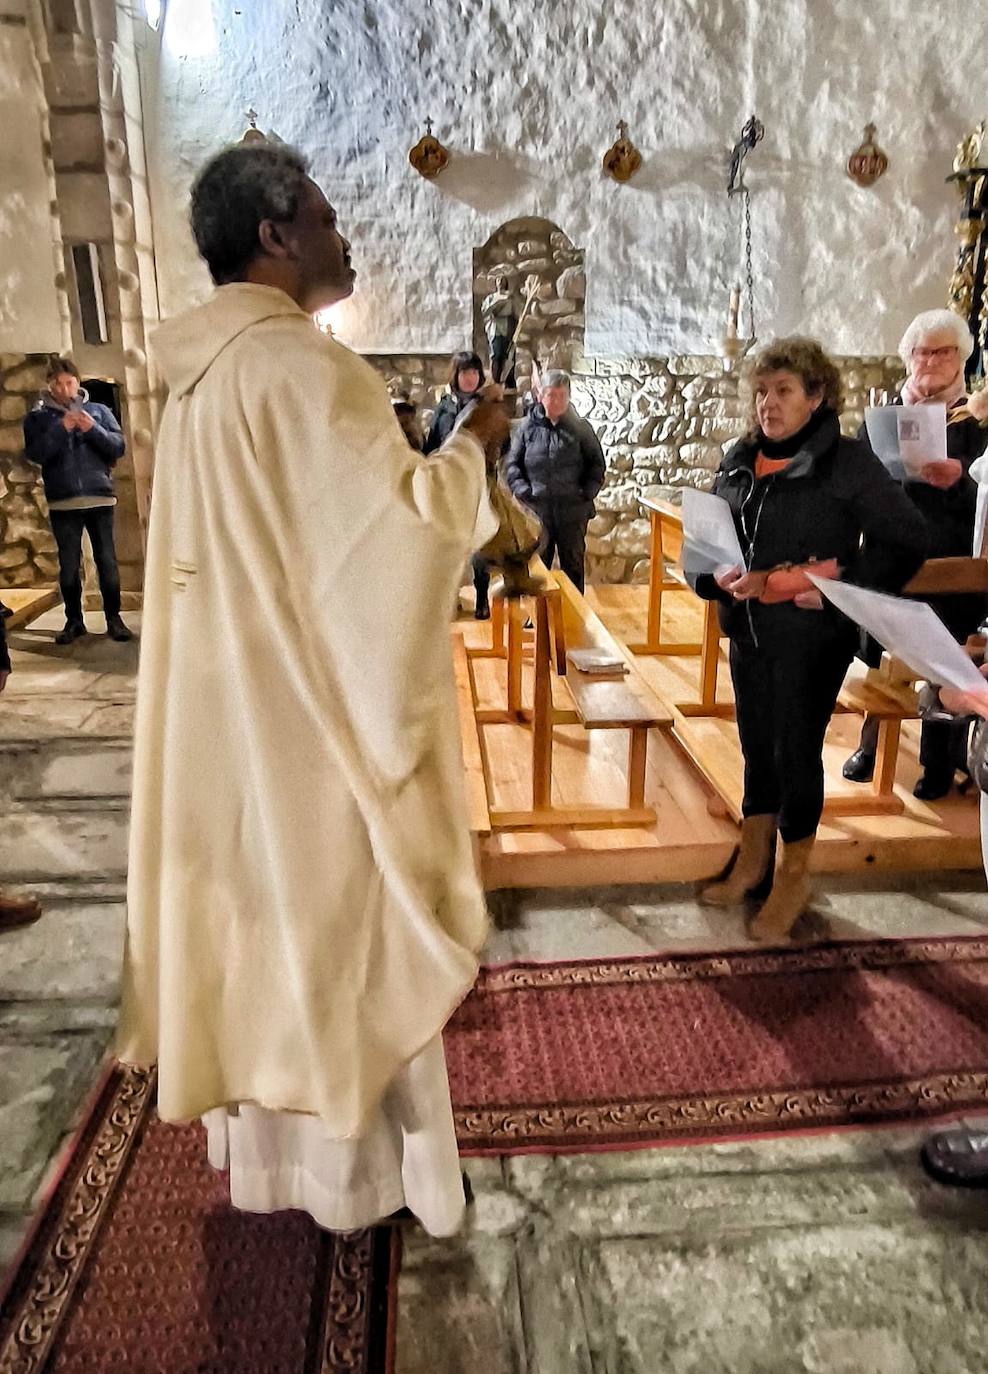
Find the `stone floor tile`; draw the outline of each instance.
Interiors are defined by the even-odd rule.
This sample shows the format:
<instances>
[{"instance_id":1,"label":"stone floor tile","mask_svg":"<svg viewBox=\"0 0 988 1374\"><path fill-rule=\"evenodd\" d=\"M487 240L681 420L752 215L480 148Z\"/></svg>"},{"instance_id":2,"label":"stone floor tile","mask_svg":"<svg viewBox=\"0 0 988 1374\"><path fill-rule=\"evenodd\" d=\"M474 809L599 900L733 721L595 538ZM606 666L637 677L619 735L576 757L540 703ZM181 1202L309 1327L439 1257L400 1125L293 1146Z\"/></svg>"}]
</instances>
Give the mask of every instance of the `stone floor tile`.
<instances>
[{"instance_id":1,"label":"stone floor tile","mask_svg":"<svg viewBox=\"0 0 988 1374\"><path fill-rule=\"evenodd\" d=\"M3 935L3 960L0 964L0 1007L3 1001L96 999L114 1003L118 994L126 916L125 907L117 902L78 905L46 905L42 919L33 925Z\"/></svg>"},{"instance_id":2,"label":"stone floor tile","mask_svg":"<svg viewBox=\"0 0 988 1374\"><path fill-rule=\"evenodd\" d=\"M29 1207L34 1191L69 1123L75 1118L79 1105L94 1083L106 1037L97 1031L32 1043L6 1040L0 1043L0 1209L20 1209Z\"/></svg>"},{"instance_id":3,"label":"stone floor tile","mask_svg":"<svg viewBox=\"0 0 988 1374\"><path fill-rule=\"evenodd\" d=\"M512 1374L528 1374L531 1368L526 1357L515 1251L511 1239L463 1238L439 1243L412 1229L406 1238L399 1285L396 1374Z\"/></svg>"},{"instance_id":4,"label":"stone floor tile","mask_svg":"<svg viewBox=\"0 0 988 1374\"><path fill-rule=\"evenodd\" d=\"M0 873L13 882L62 877L77 880L81 877L103 878L125 874L127 861L128 811L104 806L84 811L30 810L7 812L0 827Z\"/></svg>"}]
</instances>

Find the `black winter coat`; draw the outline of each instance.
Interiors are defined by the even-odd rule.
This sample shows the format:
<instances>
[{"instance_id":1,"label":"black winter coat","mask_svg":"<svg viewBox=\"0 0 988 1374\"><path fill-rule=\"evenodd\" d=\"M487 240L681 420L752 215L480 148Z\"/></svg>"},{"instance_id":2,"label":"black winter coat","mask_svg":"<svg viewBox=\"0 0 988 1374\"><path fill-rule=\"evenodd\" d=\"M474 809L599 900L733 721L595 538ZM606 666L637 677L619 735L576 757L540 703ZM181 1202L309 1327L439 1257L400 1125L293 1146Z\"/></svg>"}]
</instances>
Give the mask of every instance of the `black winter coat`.
<instances>
[{"instance_id":1,"label":"black winter coat","mask_svg":"<svg viewBox=\"0 0 988 1374\"><path fill-rule=\"evenodd\" d=\"M927 558L971 556L977 500L977 484L969 475L971 464L982 455L988 442L988 435L972 417L947 426L947 456L961 461L965 474L950 488L940 489L920 480L908 479L903 484L906 494L924 516L929 540ZM924 598L959 642L963 642L969 634L975 632L988 612L988 598L978 594L954 594ZM869 639L861 653L865 661L876 667L881 658L881 648ZM862 426L858 436L867 443L866 427ZM902 404L901 397L892 403Z\"/></svg>"},{"instance_id":2,"label":"black winter coat","mask_svg":"<svg viewBox=\"0 0 988 1374\"><path fill-rule=\"evenodd\" d=\"M423 453L428 454L434 452L442 445L452 432L461 413L477 399L476 394L465 394L452 390L443 395L433 416L423 447Z\"/></svg>"},{"instance_id":3,"label":"black winter coat","mask_svg":"<svg viewBox=\"0 0 988 1374\"><path fill-rule=\"evenodd\" d=\"M557 423L551 423L540 404L516 427L505 464L505 478L515 496L546 519L591 518L594 500L603 483L605 472L605 458L599 441L591 425L570 407Z\"/></svg>"},{"instance_id":4,"label":"black winter coat","mask_svg":"<svg viewBox=\"0 0 988 1374\"><path fill-rule=\"evenodd\" d=\"M42 399L40 406L28 414L24 421L25 452L28 459L41 467L45 493L49 502L80 496L113 496L112 467L125 452L125 441L113 413L103 405L85 400L81 407L95 422L88 434L76 429L67 432L61 422L66 412Z\"/></svg>"},{"instance_id":5,"label":"black winter coat","mask_svg":"<svg viewBox=\"0 0 988 1374\"><path fill-rule=\"evenodd\" d=\"M864 587L896 594L923 563L928 540L922 517L868 446L841 435L837 414L824 411L805 443L781 473L755 479L758 442L745 439L734 445L723 460L712 490L728 501L750 571L770 570L781 564L837 559L844 580ZM767 605L755 601L737 602L720 589L710 573L695 579L695 591L706 599L718 600L721 627L727 636L777 653L817 645L831 639L853 645L857 628L826 601L822 611L803 610L791 602Z\"/></svg>"}]
</instances>

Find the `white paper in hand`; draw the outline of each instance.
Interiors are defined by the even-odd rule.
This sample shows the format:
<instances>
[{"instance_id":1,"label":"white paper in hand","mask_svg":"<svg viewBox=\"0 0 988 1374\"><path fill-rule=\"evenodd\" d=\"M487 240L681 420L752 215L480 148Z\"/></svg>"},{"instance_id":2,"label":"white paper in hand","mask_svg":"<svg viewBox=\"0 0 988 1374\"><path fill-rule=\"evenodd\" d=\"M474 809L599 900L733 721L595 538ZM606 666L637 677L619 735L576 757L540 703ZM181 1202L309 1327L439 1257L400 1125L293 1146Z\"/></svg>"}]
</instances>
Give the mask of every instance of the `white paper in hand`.
<instances>
[{"instance_id":1,"label":"white paper in hand","mask_svg":"<svg viewBox=\"0 0 988 1374\"><path fill-rule=\"evenodd\" d=\"M870 407L865 410L865 421L869 442L876 455L898 480L908 477L918 478L926 464L946 459L946 408L942 403L929 405Z\"/></svg>"},{"instance_id":2,"label":"white paper in hand","mask_svg":"<svg viewBox=\"0 0 988 1374\"><path fill-rule=\"evenodd\" d=\"M682 505L683 537L682 559L684 571L688 574L713 573L724 567L746 566L729 504L723 497L689 488L684 491Z\"/></svg>"},{"instance_id":3,"label":"white paper in hand","mask_svg":"<svg viewBox=\"0 0 988 1374\"><path fill-rule=\"evenodd\" d=\"M925 603L891 596L837 581L819 578L811 573L807 574L820 592L840 610L875 637L885 649L908 665L918 676L939 685L983 692L985 681L972 661L931 608Z\"/></svg>"}]
</instances>

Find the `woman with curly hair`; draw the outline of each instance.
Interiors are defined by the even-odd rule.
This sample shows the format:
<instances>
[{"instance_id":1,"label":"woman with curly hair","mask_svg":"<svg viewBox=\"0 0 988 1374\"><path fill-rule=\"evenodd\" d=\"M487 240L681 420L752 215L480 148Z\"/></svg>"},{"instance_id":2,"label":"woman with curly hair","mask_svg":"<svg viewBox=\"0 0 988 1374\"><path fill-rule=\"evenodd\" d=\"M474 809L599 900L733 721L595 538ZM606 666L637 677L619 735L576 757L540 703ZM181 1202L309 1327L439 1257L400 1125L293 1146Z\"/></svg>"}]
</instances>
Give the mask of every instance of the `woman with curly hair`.
<instances>
[{"instance_id":1,"label":"woman with curly hair","mask_svg":"<svg viewBox=\"0 0 988 1374\"><path fill-rule=\"evenodd\" d=\"M763 348L747 367L752 402L750 431L725 456L712 489L729 503L744 555L744 565L696 577L695 590L704 598L718 600L722 631L730 640L730 662L744 765L743 821L740 845L728 874L701 894L709 905L729 905L772 889L750 928L754 939L766 942L784 940L809 901L808 869L824 800L823 739L857 642L857 628L821 597L804 570L887 592L897 593L924 560L926 536L923 518L865 443L841 435L842 386L837 368L815 340L791 336ZM776 834L782 839L781 857L773 875Z\"/></svg>"}]
</instances>

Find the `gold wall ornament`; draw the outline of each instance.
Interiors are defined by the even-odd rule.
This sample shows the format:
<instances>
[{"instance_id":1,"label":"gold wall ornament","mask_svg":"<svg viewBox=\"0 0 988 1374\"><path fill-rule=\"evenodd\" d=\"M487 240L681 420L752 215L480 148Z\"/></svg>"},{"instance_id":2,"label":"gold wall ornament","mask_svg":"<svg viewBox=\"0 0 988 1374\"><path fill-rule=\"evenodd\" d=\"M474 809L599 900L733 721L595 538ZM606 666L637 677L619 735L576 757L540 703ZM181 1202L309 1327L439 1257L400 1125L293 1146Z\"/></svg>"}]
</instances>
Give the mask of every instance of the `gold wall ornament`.
<instances>
[{"instance_id":1,"label":"gold wall ornament","mask_svg":"<svg viewBox=\"0 0 988 1374\"><path fill-rule=\"evenodd\" d=\"M868 123L864 131L864 140L849 157L846 166L848 176L859 186L865 188L872 186L887 171L889 164L888 156L874 141L877 130L873 123Z\"/></svg>"},{"instance_id":2,"label":"gold wall ornament","mask_svg":"<svg viewBox=\"0 0 988 1374\"><path fill-rule=\"evenodd\" d=\"M954 231L959 243L955 267L948 289L948 306L964 318L978 345L966 363L965 374L968 384L983 373L984 350L988 341L988 182L988 168L985 164L985 147L986 121L982 120L957 146L952 172L946 181L955 183L961 197L961 207Z\"/></svg>"},{"instance_id":3,"label":"gold wall ornament","mask_svg":"<svg viewBox=\"0 0 988 1374\"><path fill-rule=\"evenodd\" d=\"M426 133L410 151L408 157L409 162L418 173L428 179L438 176L449 163L450 154L432 134L432 118L426 118Z\"/></svg>"},{"instance_id":4,"label":"gold wall ornament","mask_svg":"<svg viewBox=\"0 0 988 1374\"><path fill-rule=\"evenodd\" d=\"M266 135L257 128L257 113L252 107L245 112L245 116L249 122L249 127L244 133L241 139L241 143L250 144L268 141Z\"/></svg>"},{"instance_id":5,"label":"gold wall ornament","mask_svg":"<svg viewBox=\"0 0 988 1374\"><path fill-rule=\"evenodd\" d=\"M640 153L627 136L627 126L625 121L621 120L618 125L619 139L607 150L602 160L602 166L605 173L620 183L626 183L642 166L642 158Z\"/></svg>"}]
</instances>

